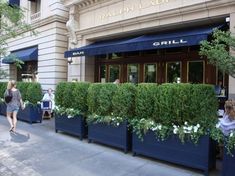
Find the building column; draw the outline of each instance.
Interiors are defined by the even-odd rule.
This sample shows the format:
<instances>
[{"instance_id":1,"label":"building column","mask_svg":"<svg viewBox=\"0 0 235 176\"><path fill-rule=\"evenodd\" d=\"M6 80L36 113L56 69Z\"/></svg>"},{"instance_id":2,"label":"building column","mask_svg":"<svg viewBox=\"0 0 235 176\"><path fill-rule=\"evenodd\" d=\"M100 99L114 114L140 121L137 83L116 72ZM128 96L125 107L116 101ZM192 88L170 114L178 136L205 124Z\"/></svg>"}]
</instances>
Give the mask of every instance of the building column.
<instances>
[{"instance_id":1,"label":"building column","mask_svg":"<svg viewBox=\"0 0 235 176\"><path fill-rule=\"evenodd\" d=\"M229 90L228 95L229 99L235 99L235 78L234 78L230 76L229 77ZM232 36L235 37L235 12L234 12L230 14L230 31ZM230 52L232 56L235 56L235 51L230 49Z\"/></svg>"}]
</instances>

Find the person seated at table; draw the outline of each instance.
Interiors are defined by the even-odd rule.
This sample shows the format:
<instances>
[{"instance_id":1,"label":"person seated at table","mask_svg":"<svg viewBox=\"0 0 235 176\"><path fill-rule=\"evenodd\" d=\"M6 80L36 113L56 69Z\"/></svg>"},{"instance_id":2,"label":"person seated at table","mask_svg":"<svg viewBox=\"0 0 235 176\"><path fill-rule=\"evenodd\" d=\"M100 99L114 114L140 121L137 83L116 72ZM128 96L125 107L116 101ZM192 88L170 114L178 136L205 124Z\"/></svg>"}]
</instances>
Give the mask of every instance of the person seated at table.
<instances>
[{"instance_id":1,"label":"person seated at table","mask_svg":"<svg viewBox=\"0 0 235 176\"><path fill-rule=\"evenodd\" d=\"M42 101L50 101L51 103L51 112L47 111L47 113L54 113L53 112L55 105L54 97L55 99L55 97L51 88L49 88L47 92L48 93L45 93L42 99ZM48 114L50 115L52 114Z\"/></svg>"},{"instance_id":2,"label":"person seated at table","mask_svg":"<svg viewBox=\"0 0 235 176\"><path fill-rule=\"evenodd\" d=\"M224 135L228 136L229 135L231 131L235 130L235 101L233 100L227 100L225 103L225 112L222 118L220 119L219 120L218 127L220 128Z\"/></svg>"}]
</instances>

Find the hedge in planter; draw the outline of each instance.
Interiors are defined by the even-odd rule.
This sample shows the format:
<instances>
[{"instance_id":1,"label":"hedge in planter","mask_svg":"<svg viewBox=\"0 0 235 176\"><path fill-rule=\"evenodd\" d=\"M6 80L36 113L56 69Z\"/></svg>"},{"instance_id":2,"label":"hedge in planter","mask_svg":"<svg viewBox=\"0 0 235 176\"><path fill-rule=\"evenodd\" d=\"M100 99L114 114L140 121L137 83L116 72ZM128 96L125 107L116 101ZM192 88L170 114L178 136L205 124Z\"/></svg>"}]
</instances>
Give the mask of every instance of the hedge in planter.
<instances>
[{"instance_id":1,"label":"hedge in planter","mask_svg":"<svg viewBox=\"0 0 235 176\"><path fill-rule=\"evenodd\" d=\"M20 82L16 84L21 93L22 97L23 100L25 104L25 110L19 109L18 115L18 119L21 120L26 121L31 123L36 122L42 122L42 114L41 109L40 102L42 98L42 92L41 85L38 83Z\"/></svg>"},{"instance_id":2,"label":"hedge in planter","mask_svg":"<svg viewBox=\"0 0 235 176\"><path fill-rule=\"evenodd\" d=\"M134 113L133 109L134 109L135 86L131 84L122 84L118 85L114 84L102 84L94 84L89 88L88 97L88 105L90 114L88 120L88 136L89 142L94 141L120 148L127 152L130 146L130 134L128 130L128 126L127 115L130 119Z\"/></svg>"},{"instance_id":3,"label":"hedge in planter","mask_svg":"<svg viewBox=\"0 0 235 176\"><path fill-rule=\"evenodd\" d=\"M87 130L85 118L88 109L87 104L87 94L90 83L81 83L83 82L76 83L66 82L62 82L57 86L56 90L55 99L56 105L55 130L56 132L61 131L65 132L69 134L80 136L81 141L87 134Z\"/></svg>"},{"instance_id":4,"label":"hedge in planter","mask_svg":"<svg viewBox=\"0 0 235 176\"><path fill-rule=\"evenodd\" d=\"M235 160L235 131L232 131L229 135L224 138L224 142L225 146L223 152L224 150L223 154L222 171L222 176L233 176L235 172L235 166L234 168Z\"/></svg>"},{"instance_id":5,"label":"hedge in planter","mask_svg":"<svg viewBox=\"0 0 235 176\"><path fill-rule=\"evenodd\" d=\"M140 154L159 159L203 170L207 176L209 169L215 166L215 151L214 142L209 138L208 129L211 126L215 125L217 117L216 115L217 109L217 100L214 94L213 86L207 85L175 84L165 84L158 86L152 85L140 84L137 89L136 104L136 117L131 122L134 130L133 141L133 149L134 154Z\"/></svg>"},{"instance_id":6,"label":"hedge in planter","mask_svg":"<svg viewBox=\"0 0 235 176\"><path fill-rule=\"evenodd\" d=\"M7 83L5 82L0 82L0 114L2 115L6 115L6 105L4 101L4 93L7 87Z\"/></svg>"}]
</instances>

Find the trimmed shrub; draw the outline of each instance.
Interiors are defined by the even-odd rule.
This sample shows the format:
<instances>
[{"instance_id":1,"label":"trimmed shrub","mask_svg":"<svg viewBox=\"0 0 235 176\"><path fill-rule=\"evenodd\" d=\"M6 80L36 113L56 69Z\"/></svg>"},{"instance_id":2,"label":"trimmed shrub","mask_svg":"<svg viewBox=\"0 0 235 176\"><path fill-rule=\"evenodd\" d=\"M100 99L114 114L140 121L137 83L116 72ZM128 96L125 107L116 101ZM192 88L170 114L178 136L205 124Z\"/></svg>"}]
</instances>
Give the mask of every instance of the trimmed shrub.
<instances>
[{"instance_id":1,"label":"trimmed shrub","mask_svg":"<svg viewBox=\"0 0 235 176\"><path fill-rule=\"evenodd\" d=\"M35 105L42 100L42 92L41 85L38 83L30 83L27 90L27 100L31 103Z\"/></svg>"},{"instance_id":2,"label":"trimmed shrub","mask_svg":"<svg viewBox=\"0 0 235 176\"><path fill-rule=\"evenodd\" d=\"M117 86L117 90L114 95L112 100L113 108L113 112L114 116L116 116L126 118L133 118L135 113L135 101L136 91L136 87L134 84L126 83L125 84L121 84Z\"/></svg>"},{"instance_id":3,"label":"trimmed shrub","mask_svg":"<svg viewBox=\"0 0 235 176\"><path fill-rule=\"evenodd\" d=\"M103 83L98 83L90 86L88 90L88 101L89 113L92 114L94 113L95 114L102 116L110 116L113 111L112 98L115 93L115 92L117 89L117 85L112 83L108 83L102 84Z\"/></svg>"},{"instance_id":4,"label":"trimmed shrub","mask_svg":"<svg viewBox=\"0 0 235 176\"><path fill-rule=\"evenodd\" d=\"M18 88L21 94L23 102L24 101L27 101L25 100L29 101L28 92L28 87L33 83L27 82L18 82L17 84L17 88Z\"/></svg>"},{"instance_id":5,"label":"trimmed shrub","mask_svg":"<svg viewBox=\"0 0 235 176\"><path fill-rule=\"evenodd\" d=\"M141 83L143 84L138 84L137 88L136 97L135 101L136 101L135 113L136 119L143 119L141 118L148 119L155 119L153 118L157 115L154 112L154 103L155 97L158 91L157 91L158 89L157 84L147 83Z\"/></svg>"},{"instance_id":6,"label":"trimmed shrub","mask_svg":"<svg viewBox=\"0 0 235 176\"><path fill-rule=\"evenodd\" d=\"M76 83L72 94L73 94L74 100L72 103L72 107L75 109L77 109L84 113L87 113L88 109L87 102L88 89L90 85L91 84L87 83L79 82L80 83Z\"/></svg>"},{"instance_id":7,"label":"trimmed shrub","mask_svg":"<svg viewBox=\"0 0 235 176\"><path fill-rule=\"evenodd\" d=\"M56 86L55 97L55 104L58 106L64 107L64 91L66 91L66 86L67 82L61 82Z\"/></svg>"},{"instance_id":8,"label":"trimmed shrub","mask_svg":"<svg viewBox=\"0 0 235 176\"><path fill-rule=\"evenodd\" d=\"M7 83L5 82L0 82L0 98L3 98L4 96L5 91L7 88Z\"/></svg>"},{"instance_id":9,"label":"trimmed shrub","mask_svg":"<svg viewBox=\"0 0 235 176\"><path fill-rule=\"evenodd\" d=\"M67 82L65 85L63 93L63 99L62 97L63 104L62 102L63 106L61 107L68 108L74 108L74 102L76 98L74 95L74 92L76 83L74 82Z\"/></svg>"}]
</instances>

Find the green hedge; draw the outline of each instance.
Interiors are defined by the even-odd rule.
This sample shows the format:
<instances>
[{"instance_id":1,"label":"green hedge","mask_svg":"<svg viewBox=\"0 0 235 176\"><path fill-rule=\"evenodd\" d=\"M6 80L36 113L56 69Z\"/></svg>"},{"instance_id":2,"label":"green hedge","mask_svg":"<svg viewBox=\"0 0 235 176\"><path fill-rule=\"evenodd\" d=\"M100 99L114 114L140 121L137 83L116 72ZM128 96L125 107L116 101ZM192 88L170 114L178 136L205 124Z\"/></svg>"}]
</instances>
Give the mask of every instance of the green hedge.
<instances>
[{"instance_id":1,"label":"green hedge","mask_svg":"<svg viewBox=\"0 0 235 176\"><path fill-rule=\"evenodd\" d=\"M153 118L157 115L154 112L154 103L155 97L158 91L158 89L157 84L151 83L141 83L143 84L138 84L137 88L136 99L135 97L136 104L135 109L136 117L134 118L139 119L143 119L141 118L150 119L155 119Z\"/></svg>"},{"instance_id":2,"label":"green hedge","mask_svg":"<svg viewBox=\"0 0 235 176\"><path fill-rule=\"evenodd\" d=\"M135 114L135 103L136 87L134 84L126 83L124 84L122 84L118 85L117 89L112 99L113 108L113 112L114 116L116 116L126 118L133 118Z\"/></svg>"},{"instance_id":3,"label":"green hedge","mask_svg":"<svg viewBox=\"0 0 235 176\"><path fill-rule=\"evenodd\" d=\"M40 83L30 83L27 88L27 94L26 92L27 98L27 100L31 103L35 105L42 100L43 96L42 95L42 91Z\"/></svg>"},{"instance_id":4,"label":"green hedge","mask_svg":"<svg viewBox=\"0 0 235 176\"><path fill-rule=\"evenodd\" d=\"M169 83L157 86L153 84L139 84L137 88L136 103L136 119L149 119L153 120L157 123L160 123L169 126L173 124L178 125L183 125L186 120L190 124L200 124L205 127L210 124L216 122L217 118L216 114L218 106L218 102L216 97L214 93L213 85L197 84L167 84Z\"/></svg>"},{"instance_id":5,"label":"green hedge","mask_svg":"<svg viewBox=\"0 0 235 176\"><path fill-rule=\"evenodd\" d=\"M27 82L18 82L17 84L17 88L20 90L23 102L24 101L29 101L28 92L28 87L33 83Z\"/></svg>"},{"instance_id":6,"label":"green hedge","mask_svg":"<svg viewBox=\"0 0 235 176\"><path fill-rule=\"evenodd\" d=\"M7 87L7 83L5 82L0 82L0 98L3 98L4 96L5 91Z\"/></svg>"},{"instance_id":7,"label":"green hedge","mask_svg":"<svg viewBox=\"0 0 235 176\"><path fill-rule=\"evenodd\" d=\"M112 100L114 94L117 89L117 85L112 83L104 83L106 84L99 83L95 83L90 86L88 90L88 101L89 113L92 114L96 114L102 116L109 116L113 113L113 109Z\"/></svg>"},{"instance_id":8,"label":"green hedge","mask_svg":"<svg viewBox=\"0 0 235 176\"><path fill-rule=\"evenodd\" d=\"M61 82L57 85L55 95L55 104L58 106L65 108L72 108L78 110L83 113L87 113L88 108L87 105L87 94L90 83L78 82Z\"/></svg>"}]
</instances>

